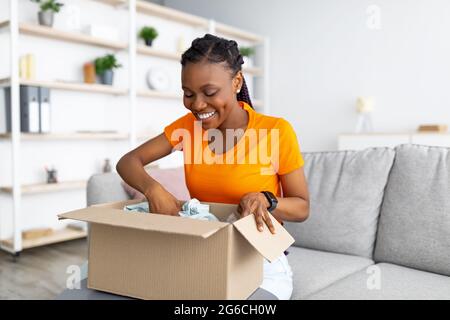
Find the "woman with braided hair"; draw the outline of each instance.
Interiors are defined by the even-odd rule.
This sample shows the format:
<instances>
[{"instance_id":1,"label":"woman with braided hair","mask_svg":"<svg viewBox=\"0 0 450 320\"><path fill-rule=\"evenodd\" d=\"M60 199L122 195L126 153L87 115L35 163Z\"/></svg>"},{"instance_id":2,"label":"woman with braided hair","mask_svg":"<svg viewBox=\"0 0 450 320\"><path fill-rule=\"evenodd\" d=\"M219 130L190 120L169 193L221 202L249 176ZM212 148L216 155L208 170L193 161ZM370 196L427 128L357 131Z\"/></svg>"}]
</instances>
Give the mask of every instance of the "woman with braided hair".
<instances>
[{"instance_id":1,"label":"woman with braided hair","mask_svg":"<svg viewBox=\"0 0 450 320\"><path fill-rule=\"evenodd\" d=\"M241 217L254 214L257 227L261 232L265 226L273 233L275 232L270 216L282 223L286 221L301 222L307 219L309 212L309 195L303 169L304 163L295 133L291 125L285 119L261 114L254 110L242 71L243 60L236 42L208 34L194 40L190 48L183 53L181 60L182 70L181 75L184 106L189 110L187 114L165 127L164 132L124 155L117 164L117 171L127 183L143 193L151 204L152 212L177 216L183 203L166 190L144 170L144 166L166 156L176 149L183 152L186 183L191 197L201 201L237 204ZM285 253L271 263L264 260L264 280L261 287L275 295L279 299L289 299L292 292L292 273Z\"/></svg>"}]
</instances>

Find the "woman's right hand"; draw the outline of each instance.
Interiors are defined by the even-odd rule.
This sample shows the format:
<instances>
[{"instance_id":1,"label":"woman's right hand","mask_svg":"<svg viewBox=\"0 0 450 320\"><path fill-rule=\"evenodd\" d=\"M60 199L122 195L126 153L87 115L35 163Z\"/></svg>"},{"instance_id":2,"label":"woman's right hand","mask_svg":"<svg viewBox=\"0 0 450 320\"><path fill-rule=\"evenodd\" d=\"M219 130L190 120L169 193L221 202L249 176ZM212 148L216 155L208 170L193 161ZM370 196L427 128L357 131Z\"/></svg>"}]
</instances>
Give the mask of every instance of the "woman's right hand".
<instances>
[{"instance_id":1,"label":"woman's right hand","mask_svg":"<svg viewBox=\"0 0 450 320\"><path fill-rule=\"evenodd\" d=\"M177 199L170 193L159 184L156 184L149 189L145 194L150 207L150 212L157 213L161 214L178 216L184 202Z\"/></svg>"}]
</instances>

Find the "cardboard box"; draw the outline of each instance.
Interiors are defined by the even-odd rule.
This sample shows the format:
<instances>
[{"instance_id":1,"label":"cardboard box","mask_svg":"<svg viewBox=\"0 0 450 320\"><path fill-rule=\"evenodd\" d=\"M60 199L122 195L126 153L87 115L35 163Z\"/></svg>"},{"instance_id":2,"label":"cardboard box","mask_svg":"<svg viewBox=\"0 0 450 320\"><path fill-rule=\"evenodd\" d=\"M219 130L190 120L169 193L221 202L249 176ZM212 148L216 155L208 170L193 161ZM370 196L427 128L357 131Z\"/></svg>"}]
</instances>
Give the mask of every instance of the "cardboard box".
<instances>
[{"instance_id":1,"label":"cardboard box","mask_svg":"<svg viewBox=\"0 0 450 320\"><path fill-rule=\"evenodd\" d=\"M60 219L71 219L89 222L89 255L88 288L144 299L246 299L261 285L263 277L263 257L271 261L282 254L295 240L272 216L271 219L277 232L272 235L265 224L263 232L257 230L254 215L249 215L233 223L199 220L181 217L122 211L125 205L136 203L141 200L131 200L94 206L58 215ZM228 204L209 203L210 211L222 221L226 220L232 212L236 212L237 206Z\"/></svg>"}]
</instances>

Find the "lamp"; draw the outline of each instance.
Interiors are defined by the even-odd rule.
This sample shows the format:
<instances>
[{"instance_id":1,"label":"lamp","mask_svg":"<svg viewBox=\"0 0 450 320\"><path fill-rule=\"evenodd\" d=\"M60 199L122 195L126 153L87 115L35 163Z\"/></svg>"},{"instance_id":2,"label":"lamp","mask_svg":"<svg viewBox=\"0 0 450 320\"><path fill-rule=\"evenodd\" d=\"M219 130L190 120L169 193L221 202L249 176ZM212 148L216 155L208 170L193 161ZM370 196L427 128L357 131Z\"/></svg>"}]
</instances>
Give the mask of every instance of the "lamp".
<instances>
[{"instance_id":1,"label":"lamp","mask_svg":"<svg viewBox=\"0 0 450 320\"><path fill-rule=\"evenodd\" d=\"M372 113L374 105L374 101L373 97L358 97L356 103L356 110L358 114L358 118L355 130L356 133L365 132L373 132L373 126L371 113Z\"/></svg>"}]
</instances>

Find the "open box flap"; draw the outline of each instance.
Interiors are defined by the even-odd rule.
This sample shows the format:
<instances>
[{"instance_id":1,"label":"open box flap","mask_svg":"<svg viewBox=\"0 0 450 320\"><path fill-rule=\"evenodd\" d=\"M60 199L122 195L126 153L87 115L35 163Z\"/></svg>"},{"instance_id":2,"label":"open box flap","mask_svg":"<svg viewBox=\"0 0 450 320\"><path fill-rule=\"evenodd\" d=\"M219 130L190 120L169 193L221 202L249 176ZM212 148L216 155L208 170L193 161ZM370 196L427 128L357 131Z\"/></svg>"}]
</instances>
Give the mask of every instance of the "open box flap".
<instances>
[{"instance_id":1,"label":"open box flap","mask_svg":"<svg viewBox=\"0 0 450 320\"><path fill-rule=\"evenodd\" d=\"M228 223L212 221L199 220L181 217L158 214L148 214L136 212L128 212L118 209L109 208L105 206L92 206L87 208L68 212L58 215L59 219L70 219L113 226L132 228L140 230L152 231L184 235L196 236L206 238L210 236L228 225Z\"/></svg>"},{"instance_id":2,"label":"open box flap","mask_svg":"<svg viewBox=\"0 0 450 320\"><path fill-rule=\"evenodd\" d=\"M272 262L282 254L288 247L294 243L294 239L276 219L269 214L270 217L275 229L275 234L272 234L265 223L264 223L262 232L257 229L255 216L252 214L241 219L233 223L236 228L247 240L263 257Z\"/></svg>"}]
</instances>

